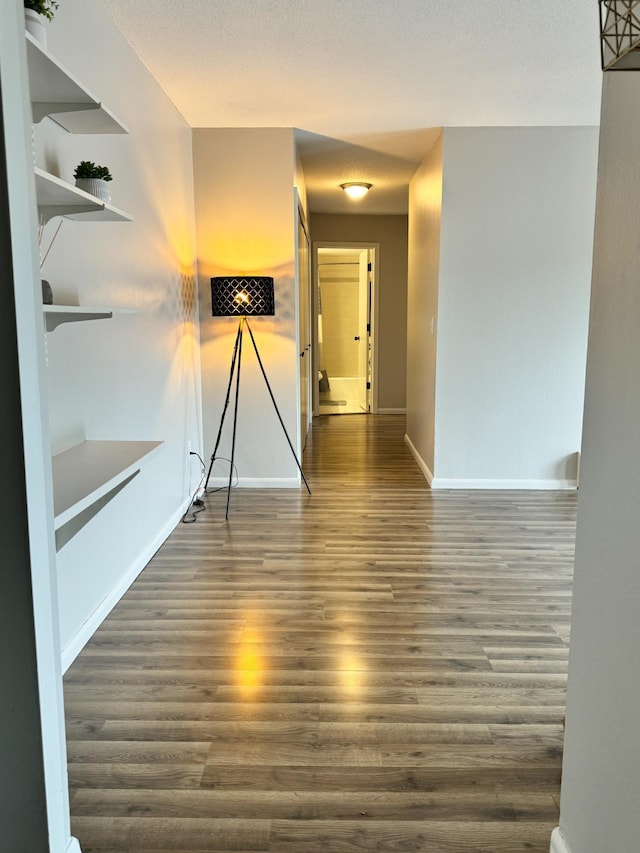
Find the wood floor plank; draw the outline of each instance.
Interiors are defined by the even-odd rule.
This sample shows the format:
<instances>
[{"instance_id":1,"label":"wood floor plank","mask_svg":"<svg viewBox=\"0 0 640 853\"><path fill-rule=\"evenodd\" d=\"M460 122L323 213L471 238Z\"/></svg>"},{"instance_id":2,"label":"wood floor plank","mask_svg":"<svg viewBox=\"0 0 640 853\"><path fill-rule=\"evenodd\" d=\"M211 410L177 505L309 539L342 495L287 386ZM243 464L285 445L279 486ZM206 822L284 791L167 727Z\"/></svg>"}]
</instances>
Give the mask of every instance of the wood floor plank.
<instances>
[{"instance_id":1,"label":"wood floor plank","mask_svg":"<svg viewBox=\"0 0 640 853\"><path fill-rule=\"evenodd\" d=\"M485 821L375 821L365 817L355 821L273 821L269 849L281 853L300 853L304 851L330 851L334 853L360 853L373 850L383 853L410 853L461 853L468 850L477 853L512 853L548 849L548 841L555 822Z\"/></svg>"},{"instance_id":2,"label":"wood floor plank","mask_svg":"<svg viewBox=\"0 0 640 853\"><path fill-rule=\"evenodd\" d=\"M224 520L225 493L210 496L195 525L178 525L64 676L72 828L85 853L439 853L546 853L558 816L577 495L570 492L431 492L405 444L403 416L326 416L315 420L303 462L313 491L243 489L233 493L230 522Z\"/></svg>"},{"instance_id":3,"label":"wood floor plank","mask_svg":"<svg viewBox=\"0 0 640 853\"><path fill-rule=\"evenodd\" d=\"M128 763L121 761L115 764L107 764L94 762L86 763L75 761L69 764L68 773L72 804L71 811L75 814L74 805L76 792L94 788L123 790L154 789L180 790L184 788L195 789L200 787L205 768L205 764L191 763L176 763L156 760L150 763Z\"/></svg>"},{"instance_id":4,"label":"wood floor plank","mask_svg":"<svg viewBox=\"0 0 640 853\"><path fill-rule=\"evenodd\" d=\"M211 746L210 742L152 742L148 743L135 740L112 740L107 742L89 740L84 742L78 741L68 742L67 747L68 763L80 762L85 763L89 762L117 764L126 763L148 763L155 762L160 766L171 764L203 763L207 759Z\"/></svg>"},{"instance_id":5,"label":"wood floor plank","mask_svg":"<svg viewBox=\"0 0 640 853\"><path fill-rule=\"evenodd\" d=\"M68 703L67 720L67 728L76 723L87 725L93 723L103 724L107 719L113 723L120 720L153 721L160 720L213 721L232 722L236 720L247 721L269 721L292 720L299 722L319 720L320 716L319 705L298 703L291 705L284 703L270 704L253 702L240 704L214 702L168 702L156 700L149 702L143 702L112 700L87 700L80 698Z\"/></svg>"},{"instance_id":6,"label":"wood floor plank","mask_svg":"<svg viewBox=\"0 0 640 853\"><path fill-rule=\"evenodd\" d=\"M200 787L234 791L239 798L252 791L309 792L317 794L336 791L344 793L373 792L388 794L408 792L441 793L455 795L461 792L474 792L489 798L498 793L503 803L506 795L518 792L526 796L540 792L556 794L559 787L560 767L509 765L477 768L470 772L468 768L435 768L388 766L383 767L353 766L336 768L319 764L292 766L221 766L211 762L206 765Z\"/></svg>"},{"instance_id":7,"label":"wood floor plank","mask_svg":"<svg viewBox=\"0 0 640 853\"><path fill-rule=\"evenodd\" d=\"M452 743L473 744L493 742L488 725L466 724L382 722L366 722L358 720L353 722L324 722L319 724L319 740L324 743L364 743L385 745L389 743L400 744Z\"/></svg>"},{"instance_id":8,"label":"wood floor plank","mask_svg":"<svg viewBox=\"0 0 640 853\"><path fill-rule=\"evenodd\" d=\"M384 704L367 705L363 704L333 704L319 705L320 720L332 722L342 722L352 720L356 717L364 722L404 722L449 724L454 722L460 725L469 724L487 725L494 724L512 725L517 724L558 725L564 716L564 705L538 706L525 706L513 705L497 706L493 704L471 706L459 703L445 704L418 704L414 705Z\"/></svg>"},{"instance_id":9,"label":"wood floor plank","mask_svg":"<svg viewBox=\"0 0 640 853\"><path fill-rule=\"evenodd\" d=\"M74 811L77 816L207 818L249 820L353 820L365 816L372 820L406 821L447 820L492 821L507 818L511 820L553 820L556 813L556 804L550 792L531 792L508 795L496 792L467 790L460 792L443 791L437 792L406 791L401 793L384 791L353 792L301 791L248 791L241 798L233 791L212 789L171 791L153 789L149 790L128 791L105 789L90 789L77 792L74 801Z\"/></svg>"},{"instance_id":10,"label":"wood floor plank","mask_svg":"<svg viewBox=\"0 0 640 853\"><path fill-rule=\"evenodd\" d=\"M217 851L221 850L266 851L269 844L270 822L265 820L230 820L211 818L155 818L143 817L129 818L93 816L89 818L81 816L72 816L72 831L78 838L86 840L86 847L101 851L103 847L132 850L142 847L172 851L186 848L196 851Z\"/></svg>"}]
</instances>

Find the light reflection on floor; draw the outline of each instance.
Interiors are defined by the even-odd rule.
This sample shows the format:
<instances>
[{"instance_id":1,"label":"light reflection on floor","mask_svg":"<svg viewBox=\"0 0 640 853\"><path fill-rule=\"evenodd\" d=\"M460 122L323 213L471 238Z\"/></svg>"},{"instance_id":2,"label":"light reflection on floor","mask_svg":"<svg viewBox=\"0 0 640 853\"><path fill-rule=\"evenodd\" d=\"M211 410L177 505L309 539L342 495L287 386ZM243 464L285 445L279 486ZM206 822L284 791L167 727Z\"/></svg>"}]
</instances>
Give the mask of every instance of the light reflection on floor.
<instances>
[{"instance_id":1,"label":"light reflection on floor","mask_svg":"<svg viewBox=\"0 0 640 853\"><path fill-rule=\"evenodd\" d=\"M364 382L356 377L330 377L330 390L321 392L319 396L319 414L324 415L347 414L361 414L367 411L359 394L359 390Z\"/></svg>"}]
</instances>

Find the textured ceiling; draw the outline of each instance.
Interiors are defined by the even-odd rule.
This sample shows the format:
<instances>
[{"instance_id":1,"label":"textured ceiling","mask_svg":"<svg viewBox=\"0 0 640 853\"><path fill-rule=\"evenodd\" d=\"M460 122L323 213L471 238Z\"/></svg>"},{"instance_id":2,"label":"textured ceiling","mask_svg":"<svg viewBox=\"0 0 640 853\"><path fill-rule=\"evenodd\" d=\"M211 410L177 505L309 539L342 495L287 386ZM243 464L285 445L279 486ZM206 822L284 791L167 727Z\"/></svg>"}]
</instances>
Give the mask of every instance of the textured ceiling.
<instances>
[{"instance_id":1,"label":"textured ceiling","mask_svg":"<svg viewBox=\"0 0 640 853\"><path fill-rule=\"evenodd\" d=\"M593 0L250 0L102 0L116 24L192 127L297 127L312 210L376 213L406 211L407 183L434 138L433 128L444 126L596 125L599 120L600 82L597 3ZM335 187L344 180L369 180L375 187L357 208Z\"/></svg>"}]
</instances>

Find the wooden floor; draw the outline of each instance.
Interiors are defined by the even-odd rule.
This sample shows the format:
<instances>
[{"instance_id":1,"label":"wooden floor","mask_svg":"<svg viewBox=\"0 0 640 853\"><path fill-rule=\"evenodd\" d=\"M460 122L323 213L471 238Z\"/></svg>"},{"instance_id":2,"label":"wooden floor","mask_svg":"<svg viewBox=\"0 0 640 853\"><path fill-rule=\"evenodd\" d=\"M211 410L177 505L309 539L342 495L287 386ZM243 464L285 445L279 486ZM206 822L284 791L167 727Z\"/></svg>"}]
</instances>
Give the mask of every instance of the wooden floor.
<instances>
[{"instance_id":1,"label":"wooden floor","mask_svg":"<svg viewBox=\"0 0 640 853\"><path fill-rule=\"evenodd\" d=\"M550 833L557 823L576 497L570 492L431 492L405 446L403 416L351 416L317 418L303 463L313 492L234 490L229 524L224 521L225 493L211 496L195 525L179 525L65 676L72 825L85 853L192 853L206 851L290 853L396 853L440 851L502 853L525 850L548 853Z\"/></svg>"}]
</instances>

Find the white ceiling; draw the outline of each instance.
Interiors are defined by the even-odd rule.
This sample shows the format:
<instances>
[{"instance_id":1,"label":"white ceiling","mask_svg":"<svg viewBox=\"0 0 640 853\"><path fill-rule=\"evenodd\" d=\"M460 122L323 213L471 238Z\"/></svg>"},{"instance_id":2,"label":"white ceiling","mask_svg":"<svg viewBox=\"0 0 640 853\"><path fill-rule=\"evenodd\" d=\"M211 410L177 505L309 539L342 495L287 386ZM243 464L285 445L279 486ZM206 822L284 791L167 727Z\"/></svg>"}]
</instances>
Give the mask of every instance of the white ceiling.
<instances>
[{"instance_id":1,"label":"white ceiling","mask_svg":"<svg viewBox=\"0 0 640 853\"><path fill-rule=\"evenodd\" d=\"M601 82L597 0L135 0L102 0L116 24L192 127L298 127L311 210L328 212L405 213L408 182L435 137L434 127L461 126L598 125ZM375 184L365 200L351 203L337 185L344 181L361 179Z\"/></svg>"}]
</instances>

